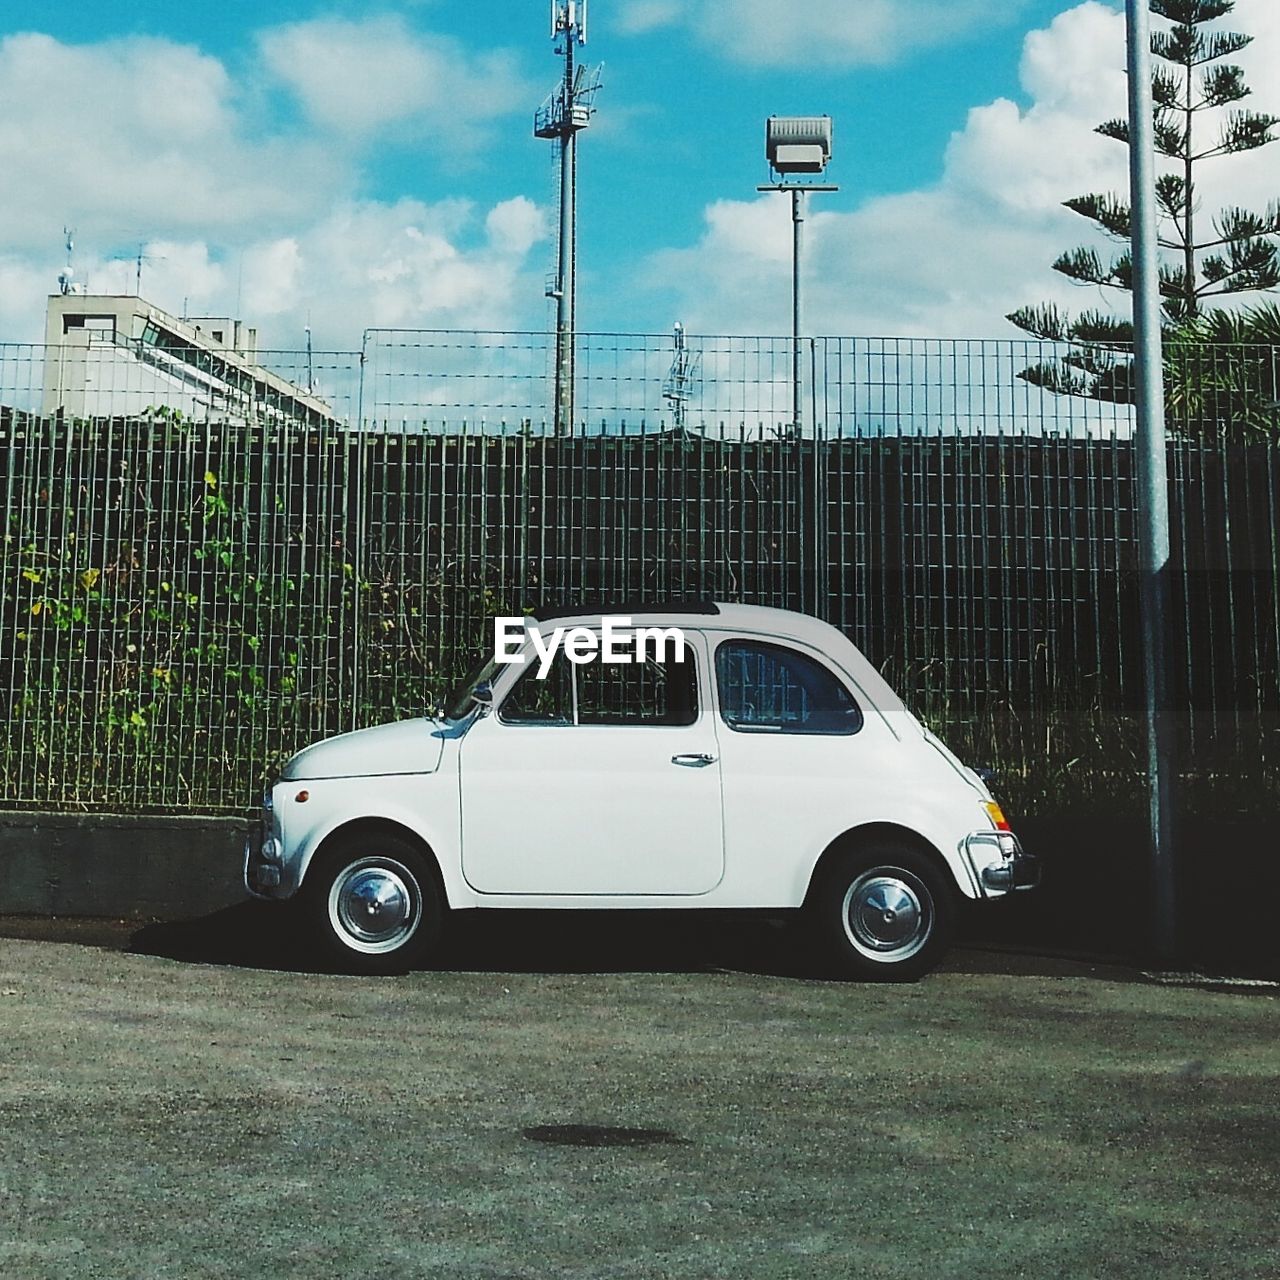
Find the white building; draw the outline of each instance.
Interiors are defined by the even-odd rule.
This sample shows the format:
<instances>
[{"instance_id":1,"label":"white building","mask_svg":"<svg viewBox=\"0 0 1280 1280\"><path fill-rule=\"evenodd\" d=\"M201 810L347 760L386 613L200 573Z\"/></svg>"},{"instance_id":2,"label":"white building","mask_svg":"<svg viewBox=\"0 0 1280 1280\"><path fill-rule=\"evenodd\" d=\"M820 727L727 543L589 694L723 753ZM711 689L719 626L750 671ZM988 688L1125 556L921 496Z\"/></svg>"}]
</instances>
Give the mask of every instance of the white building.
<instances>
[{"instance_id":1,"label":"white building","mask_svg":"<svg viewBox=\"0 0 1280 1280\"><path fill-rule=\"evenodd\" d=\"M232 318L176 318L136 296L70 293L52 295L48 301L42 411L47 417L61 413L74 418L140 416L149 413L180 414L183 418L245 424L286 421L315 426L337 423L334 412L326 401L257 363L257 331Z\"/></svg>"}]
</instances>

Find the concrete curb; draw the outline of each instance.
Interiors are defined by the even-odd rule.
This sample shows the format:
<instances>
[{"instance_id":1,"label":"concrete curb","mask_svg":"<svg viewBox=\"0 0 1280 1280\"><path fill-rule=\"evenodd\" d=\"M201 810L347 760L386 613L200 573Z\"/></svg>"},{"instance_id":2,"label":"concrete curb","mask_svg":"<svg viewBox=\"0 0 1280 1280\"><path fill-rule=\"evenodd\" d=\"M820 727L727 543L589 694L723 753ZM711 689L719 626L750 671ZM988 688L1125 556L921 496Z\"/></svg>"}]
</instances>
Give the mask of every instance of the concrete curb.
<instances>
[{"instance_id":1,"label":"concrete curb","mask_svg":"<svg viewBox=\"0 0 1280 1280\"><path fill-rule=\"evenodd\" d=\"M249 900L241 880L243 843L252 819L212 815L150 816L9 811L0 813L0 914L45 917L112 917L124 920L188 920L205 917ZM1083 818L1023 819L1017 827L1026 847L1042 857L1045 878L1039 890L980 913L962 932L968 945L1144 958L1150 908L1144 822L1135 818L1101 822ZM1280 859L1275 857L1277 824L1264 819L1195 820L1182 823L1185 919L1188 923L1181 961L1207 970L1268 979L1280 978L1271 917L1280 894Z\"/></svg>"},{"instance_id":2,"label":"concrete curb","mask_svg":"<svg viewBox=\"0 0 1280 1280\"><path fill-rule=\"evenodd\" d=\"M132 918L201 916L247 899L241 878L243 844L249 820L208 815L143 816L89 813L0 812L0 913L52 916L87 916Z\"/></svg>"}]
</instances>

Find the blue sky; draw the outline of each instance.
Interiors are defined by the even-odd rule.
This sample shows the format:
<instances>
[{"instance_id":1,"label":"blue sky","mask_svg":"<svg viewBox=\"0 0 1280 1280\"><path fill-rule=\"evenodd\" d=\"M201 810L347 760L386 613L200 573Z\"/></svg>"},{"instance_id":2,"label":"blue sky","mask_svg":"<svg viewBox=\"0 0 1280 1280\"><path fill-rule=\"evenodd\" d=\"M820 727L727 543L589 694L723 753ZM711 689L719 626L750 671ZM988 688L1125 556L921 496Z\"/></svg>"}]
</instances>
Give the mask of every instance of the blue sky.
<instances>
[{"instance_id":1,"label":"blue sky","mask_svg":"<svg viewBox=\"0 0 1280 1280\"><path fill-rule=\"evenodd\" d=\"M761 173L760 123L767 114L826 112L842 123L840 168L849 170L850 197L904 189L937 174L948 136L974 103L1018 94L1018 65L1024 33L1067 7L1058 0L1012 0L988 7L994 20L977 23L941 47L917 48L890 56L888 63L820 65L799 75L792 66L744 65L723 56L680 29L627 30L615 0L593 0L588 44L579 57L607 64L599 132L607 129L611 105L634 126L590 149L583 166L602 230L626 220L607 208L611 191L621 194L620 209L656 190L680 197L680 212L695 218L708 197L734 192L735 173L746 190ZM416 32L456 35L469 49L508 48L534 82L553 84L558 64L548 37L548 0L472 0L454 5L438 0L406 5L318 4L288 0L270 7L238 0L175 4L152 2L119 6L77 3L59 7L55 21L30 21L41 9L26 5L3 5L5 31L42 30L72 43L93 43L109 37L149 36L194 45L253 77L256 40L262 30L325 16L361 21L377 15L398 14ZM498 139L497 162L469 175L468 189L487 199L513 183L541 183L549 145L514 126ZM370 164L369 193L381 197L432 193L410 148L397 148ZM665 148L678 138L680 163ZM275 105L287 114L287 100Z\"/></svg>"},{"instance_id":2,"label":"blue sky","mask_svg":"<svg viewBox=\"0 0 1280 1280\"><path fill-rule=\"evenodd\" d=\"M548 319L542 279L553 267L553 144L532 138L531 114L557 77L545 0L368 5L193 0L187 4L0 6L0 110L21 128L0 136L6 193L0 211L0 338L32 338L60 263L63 222L77 228L77 266L92 290L132 291L131 255L145 245L143 293L174 311L244 314L273 346L295 345L308 321L328 346L352 347L366 326L542 328ZM1124 181L1124 148L1092 135L1092 124L1123 109L1123 26L1119 4L1092 0L813 0L802 8L761 0L592 0L586 61L605 63L598 117L580 144L580 326L590 330L666 331L677 318L705 331L778 333L787 330L789 216L780 197L758 196L766 115L825 111L835 119L834 194L816 198L811 230L811 327L825 333L1011 336L1004 311L1047 298L1094 305L1054 278L1048 263L1088 229L1059 205L1066 196ZM1272 0L1240 0L1233 25L1259 35L1246 63L1258 92L1280 53L1280 26Z\"/></svg>"}]
</instances>

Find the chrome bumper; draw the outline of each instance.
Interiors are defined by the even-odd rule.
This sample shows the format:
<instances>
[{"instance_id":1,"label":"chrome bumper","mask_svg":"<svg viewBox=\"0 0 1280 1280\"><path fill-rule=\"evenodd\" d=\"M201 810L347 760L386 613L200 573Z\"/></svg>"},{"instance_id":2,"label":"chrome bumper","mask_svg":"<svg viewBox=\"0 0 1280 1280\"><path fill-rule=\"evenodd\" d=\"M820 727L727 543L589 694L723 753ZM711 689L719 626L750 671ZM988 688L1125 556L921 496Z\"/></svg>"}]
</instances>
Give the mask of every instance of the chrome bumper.
<instances>
[{"instance_id":1,"label":"chrome bumper","mask_svg":"<svg viewBox=\"0 0 1280 1280\"><path fill-rule=\"evenodd\" d=\"M962 850L981 894L987 897L1032 888L1039 884L1041 876L1039 859L1023 850L1016 836L1009 832L986 831L969 834L962 843Z\"/></svg>"}]
</instances>

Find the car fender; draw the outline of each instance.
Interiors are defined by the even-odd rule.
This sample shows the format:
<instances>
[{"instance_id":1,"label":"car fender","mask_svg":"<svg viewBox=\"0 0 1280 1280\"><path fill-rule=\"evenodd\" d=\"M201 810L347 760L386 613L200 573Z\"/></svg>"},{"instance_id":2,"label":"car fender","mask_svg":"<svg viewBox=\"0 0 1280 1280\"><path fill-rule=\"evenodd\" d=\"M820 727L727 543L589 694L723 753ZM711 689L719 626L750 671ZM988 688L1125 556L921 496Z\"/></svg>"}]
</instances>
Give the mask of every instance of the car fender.
<instances>
[{"instance_id":1,"label":"car fender","mask_svg":"<svg viewBox=\"0 0 1280 1280\"><path fill-rule=\"evenodd\" d=\"M964 825L957 823L957 802L949 797L945 803L928 803L899 794L887 798L882 807L848 814L848 824L833 832L821 849L810 851L800 868L792 892L793 901L798 904L806 899L816 877L832 849L863 838L891 838L895 833L919 843L935 854L946 869L958 892L968 899L980 898L982 894L964 857L955 833ZM990 825L975 802L965 831L980 830Z\"/></svg>"},{"instance_id":2,"label":"car fender","mask_svg":"<svg viewBox=\"0 0 1280 1280\"><path fill-rule=\"evenodd\" d=\"M280 817L286 845L286 863L300 889L314 859L325 842L345 828L364 822L400 827L430 850L438 867L448 904L451 908L469 902L473 896L461 877L459 814L456 778L449 773L381 775L374 810L367 801L368 779L327 779L309 783L302 790L307 800L289 803L289 811Z\"/></svg>"}]
</instances>

